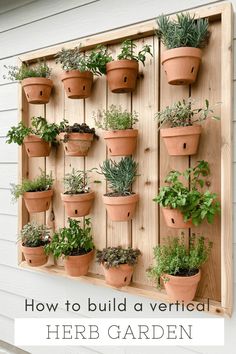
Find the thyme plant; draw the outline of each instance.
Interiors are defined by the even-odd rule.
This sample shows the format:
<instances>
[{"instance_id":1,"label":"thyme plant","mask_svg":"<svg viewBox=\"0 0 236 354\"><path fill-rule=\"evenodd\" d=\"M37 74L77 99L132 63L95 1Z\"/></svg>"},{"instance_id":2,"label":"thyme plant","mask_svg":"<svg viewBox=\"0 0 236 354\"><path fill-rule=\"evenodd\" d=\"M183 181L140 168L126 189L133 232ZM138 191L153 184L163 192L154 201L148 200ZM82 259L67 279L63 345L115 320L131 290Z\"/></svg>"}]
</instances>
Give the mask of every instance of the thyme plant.
<instances>
[{"instance_id":1,"label":"thyme plant","mask_svg":"<svg viewBox=\"0 0 236 354\"><path fill-rule=\"evenodd\" d=\"M98 110L97 114L95 115L94 113L93 117L95 121L95 125L99 128L105 130L119 130L132 129L134 124L139 121L138 120L138 113L134 111L135 112L131 113L126 110L122 111L122 107L120 106L110 105L110 107L106 110Z\"/></svg>"},{"instance_id":2,"label":"thyme plant","mask_svg":"<svg viewBox=\"0 0 236 354\"><path fill-rule=\"evenodd\" d=\"M12 81L16 81L14 80L21 81L26 78L37 77L47 78L49 77L51 73L51 69L49 67L45 62L41 62L39 61L37 65L33 67L23 63L20 67L9 65L11 66L4 65L4 68L8 70L8 75L4 75L3 77L4 79L8 79Z\"/></svg>"},{"instance_id":3,"label":"thyme plant","mask_svg":"<svg viewBox=\"0 0 236 354\"><path fill-rule=\"evenodd\" d=\"M20 238L23 246L28 247L37 247L44 246L50 242L50 232L48 228L44 225L38 225L38 224L34 222L30 222L23 226L20 234Z\"/></svg>"},{"instance_id":4,"label":"thyme plant","mask_svg":"<svg viewBox=\"0 0 236 354\"><path fill-rule=\"evenodd\" d=\"M133 266L136 264L141 253L139 249L131 249L133 248L129 247L126 249L120 246L118 247L111 247L105 248L102 250L97 250L96 255L96 259L99 264L103 264L107 269L114 267L119 267L119 265L126 264Z\"/></svg>"},{"instance_id":5,"label":"thyme plant","mask_svg":"<svg viewBox=\"0 0 236 354\"><path fill-rule=\"evenodd\" d=\"M88 174L93 170L84 171L80 170L77 170L73 168L71 173L67 173L64 178L65 195L66 194L79 194L89 192L89 188L88 184L89 182L89 178Z\"/></svg>"}]
</instances>

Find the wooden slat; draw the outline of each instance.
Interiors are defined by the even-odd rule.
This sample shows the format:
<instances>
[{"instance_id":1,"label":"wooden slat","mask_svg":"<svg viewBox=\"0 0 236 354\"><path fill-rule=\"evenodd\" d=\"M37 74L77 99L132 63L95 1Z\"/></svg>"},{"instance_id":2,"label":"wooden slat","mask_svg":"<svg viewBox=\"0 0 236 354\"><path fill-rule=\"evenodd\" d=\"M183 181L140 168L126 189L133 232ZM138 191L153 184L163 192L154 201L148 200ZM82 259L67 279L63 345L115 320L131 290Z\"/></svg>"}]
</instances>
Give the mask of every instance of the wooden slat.
<instances>
[{"instance_id":1,"label":"wooden slat","mask_svg":"<svg viewBox=\"0 0 236 354\"><path fill-rule=\"evenodd\" d=\"M140 40L136 42L137 46L137 51L141 49L143 45L147 44L152 46L153 58L148 56L145 65L140 64L139 69L141 74L138 83L137 88L133 95L132 104L132 110L139 112L139 121L137 127L139 131L137 149L134 155L135 160L139 163L138 173L140 174L132 188L139 193L139 201L135 215L132 221L132 246L141 250L142 254L136 267L133 278L134 281L145 284L150 284L150 280L147 278L146 269L152 264L153 254L153 247L158 244L158 209L156 204L152 200L157 193L158 169L158 138L157 125L154 119L154 115L158 107L158 79L158 62L154 60L158 55L159 46L157 37L149 37L144 40Z\"/></svg>"}]
</instances>

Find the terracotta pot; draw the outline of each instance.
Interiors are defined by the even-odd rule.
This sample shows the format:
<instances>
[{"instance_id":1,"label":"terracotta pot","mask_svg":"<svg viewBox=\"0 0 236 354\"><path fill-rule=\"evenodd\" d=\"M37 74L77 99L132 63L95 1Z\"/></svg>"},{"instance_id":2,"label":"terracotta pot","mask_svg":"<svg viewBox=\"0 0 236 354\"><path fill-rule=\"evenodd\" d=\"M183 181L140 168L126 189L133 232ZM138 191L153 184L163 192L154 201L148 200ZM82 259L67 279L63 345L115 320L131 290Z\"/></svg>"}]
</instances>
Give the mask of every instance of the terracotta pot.
<instances>
[{"instance_id":1,"label":"terracotta pot","mask_svg":"<svg viewBox=\"0 0 236 354\"><path fill-rule=\"evenodd\" d=\"M164 281L164 285L168 296L170 300L174 302L179 301L189 302L193 300L195 296L197 288L199 282L201 277L201 273L199 269L199 272L196 274L192 276L175 276L167 274L166 274L161 278L166 278L170 279L168 281Z\"/></svg>"},{"instance_id":2,"label":"terracotta pot","mask_svg":"<svg viewBox=\"0 0 236 354\"><path fill-rule=\"evenodd\" d=\"M162 210L164 217L166 223L168 227L173 228L183 229L186 228L192 228L193 226L192 222L190 221L184 222L183 214L177 209L163 208L162 209Z\"/></svg>"},{"instance_id":3,"label":"terracotta pot","mask_svg":"<svg viewBox=\"0 0 236 354\"><path fill-rule=\"evenodd\" d=\"M51 201L53 193L53 190L46 190L48 191L32 192L25 192L23 195L26 207L29 213L34 213L47 211L49 208Z\"/></svg>"},{"instance_id":4,"label":"terracotta pot","mask_svg":"<svg viewBox=\"0 0 236 354\"><path fill-rule=\"evenodd\" d=\"M124 286L128 286L130 284L133 273L134 267L127 264L122 264L117 267L113 267L108 269L103 266L105 265L102 265L103 270L106 282L108 284L115 287L119 288Z\"/></svg>"},{"instance_id":5,"label":"terracotta pot","mask_svg":"<svg viewBox=\"0 0 236 354\"><path fill-rule=\"evenodd\" d=\"M49 102L50 97L53 84L52 80L51 80L47 78L36 77L32 78L27 78L22 80L22 86L23 88L28 102L32 104L45 104Z\"/></svg>"},{"instance_id":6,"label":"terracotta pot","mask_svg":"<svg viewBox=\"0 0 236 354\"><path fill-rule=\"evenodd\" d=\"M92 87L93 81L93 73L89 71L86 71L82 72L78 70L70 70L72 71L64 72L61 76L61 80L64 84L64 88L67 94L67 97L73 99L81 99L89 97L91 94Z\"/></svg>"},{"instance_id":7,"label":"terracotta pot","mask_svg":"<svg viewBox=\"0 0 236 354\"><path fill-rule=\"evenodd\" d=\"M168 128L162 129L160 130L162 138L163 138L169 155L174 156L178 156L193 155L197 153L199 143L199 139L201 134L202 128L200 125L195 125L193 126L182 127Z\"/></svg>"},{"instance_id":8,"label":"terracotta pot","mask_svg":"<svg viewBox=\"0 0 236 354\"><path fill-rule=\"evenodd\" d=\"M87 156L88 151L90 147L94 137L94 135L90 133L69 133L68 136L68 141L64 142L63 143L64 147L65 155L70 156ZM60 135L63 141L65 133L61 133Z\"/></svg>"},{"instance_id":9,"label":"terracotta pot","mask_svg":"<svg viewBox=\"0 0 236 354\"><path fill-rule=\"evenodd\" d=\"M69 217L80 217L85 216L89 214L95 197L95 192L91 191L91 192L80 194L73 194L75 195L65 194L61 193L61 199L63 200L65 207L66 212Z\"/></svg>"},{"instance_id":10,"label":"terracotta pot","mask_svg":"<svg viewBox=\"0 0 236 354\"><path fill-rule=\"evenodd\" d=\"M165 72L167 76L168 83L174 85L186 85L194 83L196 79L202 56L202 50L198 48L185 47L176 48L167 50L162 54L162 64L164 68Z\"/></svg>"},{"instance_id":11,"label":"terracotta pot","mask_svg":"<svg viewBox=\"0 0 236 354\"><path fill-rule=\"evenodd\" d=\"M85 275L88 273L89 265L94 255L94 250L92 250L88 253L83 255L77 256L69 256L65 257L64 262L64 264L66 272L68 275L76 277Z\"/></svg>"},{"instance_id":12,"label":"terracotta pot","mask_svg":"<svg viewBox=\"0 0 236 354\"><path fill-rule=\"evenodd\" d=\"M125 156L132 155L136 149L137 141L138 130L136 129L128 129L126 130L122 130L106 131L103 135L107 145L109 154L111 156Z\"/></svg>"},{"instance_id":13,"label":"terracotta pot","mask_svg":"<svg viewBox=\"0 0 236 354\"><path fill-rule=\"evenodd\" d=\"M117 61L112 61L106 64L107 82L108 80L109 89L114 93L125 93L134 91L136 87L137 78L138 74L138 61L134 60L115 60Z\"/></svg>"},{"instance_id":14,"label":"terracotta pot","mask_svg":"<svg viewBox=\"0 0 236 354\"><path fill-rule=\"evenodd\" d=\"M124 196L120 196L116 197L114 196L109 196L103 195L103 201L106 207L109 218L113 221L126 221L132 219L133 216L135 211L136 205L138 201L139 197L138 194L130 194L132 195Z\"/></svg>"},{"instance_id":15,"label":"terracotta pot","mask_svg":"<svg viewBox=\"0 0 236 354\"><path fill-rule=\"evenodd\" d=\"M35 135L30 135L26 137L23 140L27 154L30 157L44 157L49 156L51 150L51 146L49 143Z\"/></svg>"},{"instance_id":16,"label":"terracotta pot","mask_svg":"<svg viewBox=\"0 0 236 354\"><path fill-rule=\"evenodd\" d=\"M33 267L37 266L41 266L47 263L48 258L49 257L45 255L44 248L43 246L37 247L26 247L22 245L21 247L27 264Z\"/></svg>"}]
</instances>

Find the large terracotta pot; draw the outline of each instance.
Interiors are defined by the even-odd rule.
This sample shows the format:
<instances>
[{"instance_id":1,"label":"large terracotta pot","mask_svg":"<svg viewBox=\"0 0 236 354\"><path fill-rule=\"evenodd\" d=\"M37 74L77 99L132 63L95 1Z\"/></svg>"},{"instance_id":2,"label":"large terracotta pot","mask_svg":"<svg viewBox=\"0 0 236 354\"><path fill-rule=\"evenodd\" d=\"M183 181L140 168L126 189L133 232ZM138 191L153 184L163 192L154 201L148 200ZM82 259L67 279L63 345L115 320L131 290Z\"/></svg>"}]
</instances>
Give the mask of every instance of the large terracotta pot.
<instances>
[{"instance_id":1,"label":"large terracotta pot","mask_svg":"<svg viewBox=\"0 0 236 354\"><path fill-rule=\"evenodd\" d=\"M133 216L135 211L136 205L138 201L139 197L138 194L130 194L132 195L124 196L120 196L116 197L114 196L109 196L103 195L103 201L106 207L109 218L113 221L126 221L132 219Z\"/></svg>"},{"instance_id":2,"label":"large terracotta pot","mask_svg":"<svg viewBox=\"0 0 236 354\"><path fill-rule=\"evenodd\" d=\"M72 71L65 72L61 75L61 79L64 85L64 88L66 92L68 98L75 99L81 99L89 97L91 94L92 87L93 81L93 73L89 71L86 71L82 72L78 70L70 70Z\"/></svg>"},{"instance_id":3,"label":"large terracotta pot","mask_svg":"<svg viewBox=\"0 0 236 354\"><path fill-rule=\"evenodd\" d=\"M31 157L44 157L49 156L51 150L51 146L49 143L35 135L30 135L26 137L25 137L23 143L24 141L25 148L28 156Z\"/></svg>"},{"instance_id":4,"label":"large terracotta pot","mask_svg":"<svg viewBox=\"0 0 236 354\"><path fill-rule=\"evenodd\" d=\"M33 267L37 266L41 266L47 263L48 258L49 257L45 255L44 248L43 246L37 247L26 247L22 245L21 247L27 264Z\"/></svg>"},{"instance_id":5,"label":"large terracotta pot","mask_svg":"<svg viewBox=\"0 0 236 354\"><path fill-rule=\"evenodd\" d=\"M117 267L113 267L108 269L103 265L102 266L106 282L106 283L110 285L118 288L129 285L130 284L133 273L134 267L127 264L122 264Z\"/></svg>"},{"instance_id":6,"label":"large terracotta pot","mask_svg":"<svg viewBox=\"0 0 236 354\"><path fill-rule=\"evenodd\" d=\"M65 155L70 156L87 156L88 151L90 147L94 137L94 135L90 133L70 133L65 135L69 136L68 137L68 139L65 143L64 140L63 142L64 147ZM61 133L60 136L63 140L64 138L65 133Z\"/></svg>"},{"instance_id":7,"label":"large terracotta pot","mask_svg":"<svg viewBox=\"0 0 236 354\"><path fill-rule=\"evenodd\" d=\"M49 208L51 201L53 193L53 190L46 190L48 191L30 192L25 192L23 195L26 207L29 213L34 213L47 211Z\"/></svg>"},{"instance_id":8,"label":"large terracotta pot","mask_svg":"<svg viewBox=\"0 0 236 354\"><path fill-rule=\"evenodd\" d=\"M128 130L123 130L105 131L103 135L107 145L108 151L110 156L125 156L132 155L136 149L137 141L138 130L136 129L126 129Z\"/></svg>"},{"instance_id":9,"label":"large terracotta pot","mask_svg":"<svg viewBox=\"0 0 236 354\"><path fill-rule=\"evenodd\" d=\"M170 280L164 281L164 285L168 296L170 301L177 302L175 301L183 302L181 301L188 302L189 302L193 300L195 296L197 288L199 282L201 277L201 273L199 269L199 272L196 274L192 276L175 276L167 274L161 277L164 279L166 278Z\"/></svg>"},{"instance_id":10,"label":"large terracotta pot","mask_svg":"<svg viewBox=\"0 0 236 354\"><path fill-rule=\"evenodd\" d=\"M63 200L65 207L66 212L69 217L80 217L85 216L89 214L95 197L95 192L91 191L91 192L80 194L73 194L75 195L65 194L61 193L61 199Z\"/></svg>"},{"instance_id":11,"label":"large terracotta pot","mask_svg":"<svg viewBox=\"0 0 236 354\"><path fill-rule=\"evenodd\" d=\"M167 76L168 83L174 85L186 85L194 83L196 79L202 56L202 50L198 48L186 47L177 48L166 50L162 55L162 64L164 68L165 72Z\"/></svg>"},{"instance_id":12,"label":"large terracotta pot","mask_svg":"<svg viewBox=\"0 0 236 354\"><path fill-rule=\"evenodd\" d=\"M65 257L64 262L65 269L67 274L71 276L77 277L85 275L88 273L89 265L94 255L94 250L92 250L88 253L83 255L75 256L69 256Z\"/></svg>"},{"instance_id":13,"label":"large terracotta pot","mask_svg":"<svg viewBox=\"0 0 236 354\"><path fill-rule=\"evenodd\" d=\"M164 140L167 150L169 155L174 156L178 156L193 155L197 153L199 143L199 139L201 134L202 128L200 125L192 125L194 126L181 127L169 128L161 129L161 135Z\"/></svg>"},{"instance_id":14,"label":"large terracotta pot","mask_svg":"<svg viewBox=\"0 0 236 354\"><path fill-rule=\"evenodd\" d=\"M32 104L45 104L49 102L50 97L53 84L52 80L51 80L47 78L38 77L34 77L32 78L27 78L22 80L22 86L23 88L28 102Z\"/></svg>"},{"instance_id":15,"label":"large terracotta pot","mask_svg":"<svg viewBox=\"0 0 236 354\"><path fill-rule=\"evenodd\" d=\"M138 61L134 60L115 60L117 61L112 61L106 64L106 69L107 79L110 90L114 93L125 93L134 91L136 87L137 78L138 74Z\"/></svg>"},{"instance_id":16,"label":"large terracotta pot","mask_svg":"<svg viewBox=\"0 0 236 354\"><path fill-rule=\"evenodd\" d=\"M166 223L168 227L172 228L176 228L181 229L194 227L191 221L184 222L183 214L178 209L162 208L162 210L164 217Z\"/></svg>"}]
</instances>

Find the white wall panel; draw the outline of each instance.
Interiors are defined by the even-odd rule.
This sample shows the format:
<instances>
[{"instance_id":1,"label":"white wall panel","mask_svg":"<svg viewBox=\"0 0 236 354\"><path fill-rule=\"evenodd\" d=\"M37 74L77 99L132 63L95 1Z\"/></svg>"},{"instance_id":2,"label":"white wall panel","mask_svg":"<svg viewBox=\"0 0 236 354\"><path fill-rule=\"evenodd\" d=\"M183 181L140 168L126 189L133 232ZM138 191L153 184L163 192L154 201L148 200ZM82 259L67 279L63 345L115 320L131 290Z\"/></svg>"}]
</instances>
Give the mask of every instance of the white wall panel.
<instances>
[{"instance_id":1,"label":"white wall panel","mask_svg":"<svg viewBox=\"0 0 236 354\"><path fill-rule=\"evenodd\" d=\"M18 181L18 165L16 164L0 164L0 190L1 188L5 188L9 189L10 187L10 183L17 183Z\"/></svg>"},{"instance_id":2,"label":"white wall panel","mask_svg":"<svg viewBox=\"0 0 236 354\"><path fill-rule=\"evenodd\" d=\"M7 133L10 128L10 127L14 126L18 124L18 114L17 110L11 110L9 111L1 111L0 114L0 137L2 137L6 136Z\"/></svg>"},{"instance_id":3,"label":"white wall panel","mask_svg":"<svg viewBox=\"0 0 236 354\"><path fill-rule=\"evenodd\" d=\"M0 330L1 328L0 335L0 340L2 340L9 343L13 343L14 339L13 337L14 335L14 322L12 319L2 316L0 311Z\"/></svg>"},{"instance_id":4,"label":"white wall panel","mask_svg":"<svg viewBox=\"0 0 236 354\"><path fill-rule=\"evenodd\" d=\"M16 144L7 144L6 142L6 138L4 137L0 137L0 164L3 163L17 163L18 161L18 145Z\"/></svg>"},{"instance_id":5,"label":"white wall panel","mask_svg":"<svg viewBox=\"0 0 236 354\"><path fill-rule=\"evenodd\" d=\"M0 111L12 109L17 109L18 105L18 84L16 83L13 84L0 86ZM0 42L1 44L1 40L0 38Z\"/></svg>"},{"instance_id":6,"label":"white wall panel","mask_svg":"<svg viewBox=\"0 0 236 354\"><path fill-rule=\"evenodd\" d=\"M4 67L4 65L9 66L13 66L17 64L18 58L16 57L12 57L4 60L0 60L0 85L10 83L12 83L12 81L8 79L5 79L3 76L7 75L8 70Z\"/></svg>"},{"instance_id":7,"label":"white wall panel","mask_svg":"<svg viewBox=\"0 0 236 354\"><path fill-rule=\"evenodd\" d=\"M17 266L18 255L17 244L16 242L9 241L0 239L0 264L2 264L15 267Z\"/></svg>"},{"instance_id":8,"label":"white wall panel","mask_svg":"<svg viewBox=\"0 0 236 354\"><path fill-rule=\"evenodd\" d=\"M11 195L10 190L4 189L0 189L0 214L5 215L5 214L9 215L13 215L13 216L17 215L17 203L13 203L11 199Z\"/></svg>"},{"instance_id":9,"label":"white wall panel","mask_svg":"<svg viewBox=\"0 0 236 354\"><path fill-rule=\"evenodd\" d=\"M18 230L18 220L17 216L6 215L0 214L0 239L4 239L15 242L17 238Z\"/></svg>"}]
</instances>

